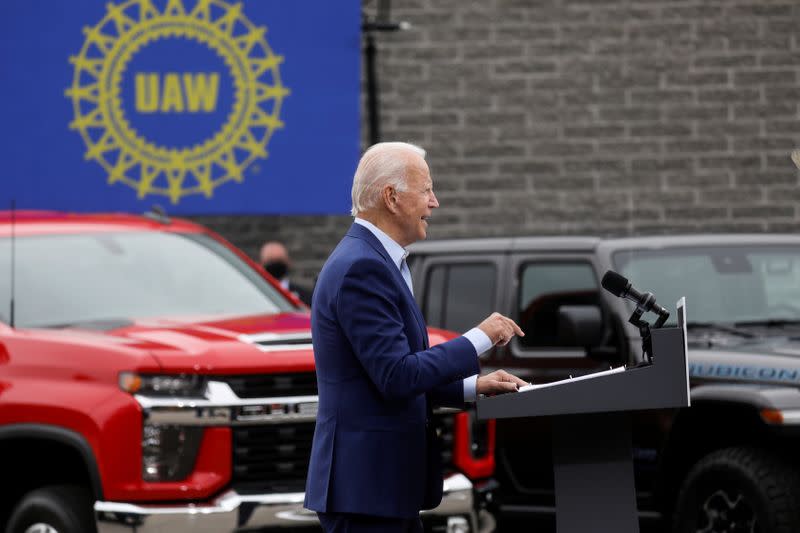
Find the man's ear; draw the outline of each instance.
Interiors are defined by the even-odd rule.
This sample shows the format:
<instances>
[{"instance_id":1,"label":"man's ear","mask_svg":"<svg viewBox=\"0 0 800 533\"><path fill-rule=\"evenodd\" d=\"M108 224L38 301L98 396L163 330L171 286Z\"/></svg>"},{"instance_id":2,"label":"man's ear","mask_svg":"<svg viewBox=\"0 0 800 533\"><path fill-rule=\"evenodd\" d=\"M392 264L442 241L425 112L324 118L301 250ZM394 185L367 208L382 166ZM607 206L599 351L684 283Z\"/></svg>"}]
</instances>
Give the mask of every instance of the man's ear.
<instances>
[{"instance_id":1,"label":"man's ear","mask_svg":"<svg viewBox=\"0 0 800 533\"><path fill-rule=\"evenodd\" d=\"M397 213L397 194L395 189L392 185L387 185L382 189L381 194L381 198L387 210L392 213Z\"/></svg>"}]
</instances>

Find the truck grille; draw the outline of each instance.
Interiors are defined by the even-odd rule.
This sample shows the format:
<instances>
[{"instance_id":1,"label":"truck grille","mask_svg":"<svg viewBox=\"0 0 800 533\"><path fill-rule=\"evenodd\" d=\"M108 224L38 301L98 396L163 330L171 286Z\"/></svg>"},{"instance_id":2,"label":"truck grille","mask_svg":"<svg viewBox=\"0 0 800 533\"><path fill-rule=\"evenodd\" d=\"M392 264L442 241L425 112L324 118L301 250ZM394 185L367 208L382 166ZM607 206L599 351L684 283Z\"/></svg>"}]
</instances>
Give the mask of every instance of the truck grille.
<instances>
[{"instance_id":1,"label":"truck grille","mask_svg":"<svg viewBox=\"0 0 800 533\"><path fill-rule=\"evenodd\" d=\"M317 395L317 385L315 372L305 372L302 373L266 374L251 375L221 376L213 379L226 382L240 398L269 398L289 396L300 396Z\"/></svg>"},{"instance_id":2,"label":"truck grille","mask_svg":"<svg viewBox=\"0 0 800 533\"><path fill-rule=\"evenodd\" d=\"M315 424L311 422L303 422L260 426L233 428L233 488L241 494L249 494L269 492L304 492ZM437 413L434 417L435 424L439 427L442 441L442 460L445 472L452 472L453 424L453 413Z\"/></svg>"},{"instance_id":3,"label":"truck grille","mask_svg":"<svg viewBox=\"0 0 800 533\"><path fill-rule=\"evenodd\" d=\"M310 421L232 427L233 461L232 486L241 494L288 492L304 492L315 424ZM304 373L222 376L212 379L226 382L240 398L276 398L294 396L314 396L318 395L316 377L312 371ZM443 463L446 470L452 470L453 426L453 413L436 411L433 418L442 438Z\"/></svg>"},{"instance_id":4,"label":"truck grille","mask_svg":"<svg viewBox=\"0 0 800 533\"><path fill-rule=\"evenodd\" d=\"M311 422L302 422L259 426L233 428L233 488L242 494L270 492L304 492L313 435L315 424Z\"/></svg>"}]
</instances>

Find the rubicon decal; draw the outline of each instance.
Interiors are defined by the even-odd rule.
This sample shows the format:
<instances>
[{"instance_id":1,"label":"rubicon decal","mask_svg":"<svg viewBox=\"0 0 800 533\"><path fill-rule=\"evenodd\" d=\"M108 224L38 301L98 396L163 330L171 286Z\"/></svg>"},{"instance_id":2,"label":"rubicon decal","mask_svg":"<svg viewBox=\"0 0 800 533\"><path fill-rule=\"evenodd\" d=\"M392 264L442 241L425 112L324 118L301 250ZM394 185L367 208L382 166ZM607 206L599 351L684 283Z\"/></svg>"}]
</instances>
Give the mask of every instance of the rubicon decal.
<instances>
[{"instance_id":1,"label":"rubicon decal","mask_svg":"<svg viewBox=\"0 0 800 533\"><path fill-rule=\"evenodd\" d=\"M800 370L797 368L787 368L745 365L733 365L721 363L689 363L689 374L694 377L729 379L737 379L762 382L783 382L795 384L800 384Z\"/></svg>"},{"instance_id":2,"label":"rubicon decal","mask_svg":"<svg viewBox=\"0 0 800 533\"><path fill-rule=\"evenodd\" d=\"M190 194L212 198L216 189L229 182L243 182L246 170L255 160L268 158L268 143L275 132L285 127L280 110L290 90L281 83L281 67L286 59L269 48L266 27L251 23L241 5L219 0L130 0L117 4L107 3L105 15L93 26L84 27L84 41L79 53L69 58L73 69L72 85L65 91L72 104L73 118L68 128L79 133L85 145L85 159L101 165L110 185L126 185L139 200L148 196L166 197L174 205Z\"/></svg>"}]
</instances>

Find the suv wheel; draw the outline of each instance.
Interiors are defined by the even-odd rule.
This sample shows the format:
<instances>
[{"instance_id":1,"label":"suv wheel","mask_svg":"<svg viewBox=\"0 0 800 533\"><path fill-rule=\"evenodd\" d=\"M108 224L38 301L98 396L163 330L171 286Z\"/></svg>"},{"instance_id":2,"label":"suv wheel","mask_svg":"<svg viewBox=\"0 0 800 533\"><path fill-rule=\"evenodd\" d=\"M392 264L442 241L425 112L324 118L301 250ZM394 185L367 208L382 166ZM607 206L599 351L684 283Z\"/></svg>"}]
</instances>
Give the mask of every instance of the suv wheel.
<instances>
[{"instance_id":1,"label":"suv wheel","mask_svg":"<svg viewBox=\"0 0 800 533\"><path fill-rule=\"evenodd\" d=\"M729 448L710 453L693 466L679 492L673 524L673 533L795 533L800 531L800 518L798 514L798 486L797 477L791 469L781 461L764 451L747 448Z\"/></svg>"},{"instance_id":2,"label":"suv wheel","mask_svg":"<svg viewBox=\"0 0 800 533\"><path fill-rule=\"evenodd\" d=\"M88 533L96 531L92 509L92 501L88 492L83 487L67 485L41 487L26 494L12 512L7 528L5 533Z\"/></svg>"}]
</instances>

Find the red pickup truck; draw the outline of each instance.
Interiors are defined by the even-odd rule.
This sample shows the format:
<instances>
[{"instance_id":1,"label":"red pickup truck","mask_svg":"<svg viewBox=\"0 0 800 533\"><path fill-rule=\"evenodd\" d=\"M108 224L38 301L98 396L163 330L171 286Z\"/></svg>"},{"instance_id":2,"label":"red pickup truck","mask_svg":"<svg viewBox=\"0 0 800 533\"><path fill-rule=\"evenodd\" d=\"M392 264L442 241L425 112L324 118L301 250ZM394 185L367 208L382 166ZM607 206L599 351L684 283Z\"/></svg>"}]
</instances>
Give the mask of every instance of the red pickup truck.
<instances>
[{"instance_id":1,"label":"red pickup truck","mask_svg":"<svg viewBox=\"0 0 800 533\"><path fill-rule=\"evenodd\" d=\"M267 530L273 528L317 529L316 516L301 507L317 402L308 310L240 251L205 227L160 215L80 215L46 212L0 212L0 473L0 522L8 533L49 533ZM478 423L470 412L449 412L436 415L443 437L449 441L444 502L423 517L428 531L466 532L491 530L493 519L487 508L493 486L494 426ZM448 339L450 332L430 330L432 344Z\"/></svg>"}]
</instances>

